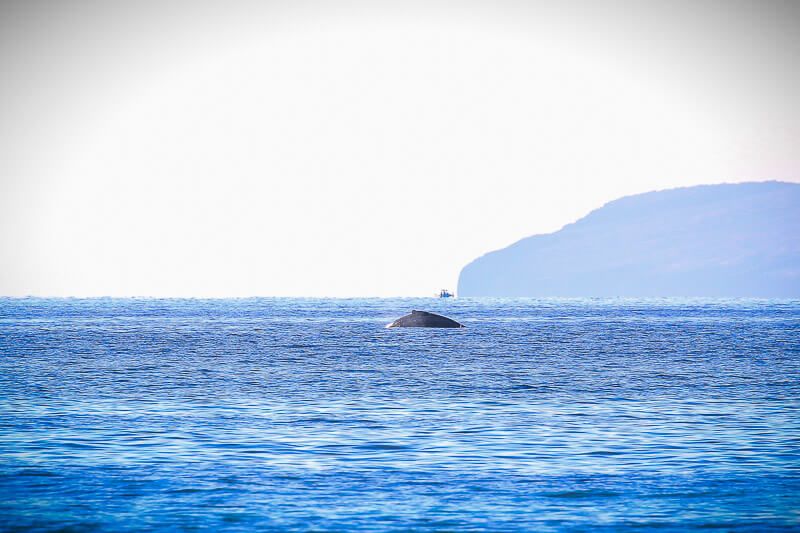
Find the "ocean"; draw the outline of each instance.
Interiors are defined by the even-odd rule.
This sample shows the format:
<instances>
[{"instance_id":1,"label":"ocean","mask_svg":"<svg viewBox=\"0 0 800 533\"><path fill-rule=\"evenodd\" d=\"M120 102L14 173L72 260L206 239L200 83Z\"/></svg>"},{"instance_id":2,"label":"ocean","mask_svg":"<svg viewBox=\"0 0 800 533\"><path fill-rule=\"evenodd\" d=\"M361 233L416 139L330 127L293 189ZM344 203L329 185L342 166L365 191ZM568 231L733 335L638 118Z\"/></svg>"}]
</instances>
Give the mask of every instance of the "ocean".
<instances>
[{"instance_id":1,"label":"ocean","mask_svg":"<svg viewBox=\"0 0 800 533\"><path fill-rule=\"evenodd\" d=\"M0 531L681 531L711 528L722 531L800 531L800 301L671 299L251 299L0 299ZM465 329L386 329L385 325L414 308L440 313L464 323Z\"/></svg>"}]
</instances>

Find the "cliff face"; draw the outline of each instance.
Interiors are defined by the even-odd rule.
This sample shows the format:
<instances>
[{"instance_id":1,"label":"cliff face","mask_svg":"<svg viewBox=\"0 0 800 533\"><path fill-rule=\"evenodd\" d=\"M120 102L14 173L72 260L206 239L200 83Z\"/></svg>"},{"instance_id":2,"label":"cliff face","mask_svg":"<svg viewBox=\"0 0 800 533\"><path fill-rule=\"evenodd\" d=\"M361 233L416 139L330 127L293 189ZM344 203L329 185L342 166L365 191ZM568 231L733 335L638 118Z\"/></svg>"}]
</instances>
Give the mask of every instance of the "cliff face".
<instances>
[{"instance_id":1,"label":"cliff face","mask_svg":"<svg viewBox=\"0 0 800 533\"><path fill-rule=\"evenodd\" d=\"M504 249L489 253L475 260L462 269L458 285L458 296L606 296L641 297L656 296L773 297L800 297L800 184L764 182L699 186L634 195L613 201L554 233L525 238Z\"/></svg>"}]
</instances>

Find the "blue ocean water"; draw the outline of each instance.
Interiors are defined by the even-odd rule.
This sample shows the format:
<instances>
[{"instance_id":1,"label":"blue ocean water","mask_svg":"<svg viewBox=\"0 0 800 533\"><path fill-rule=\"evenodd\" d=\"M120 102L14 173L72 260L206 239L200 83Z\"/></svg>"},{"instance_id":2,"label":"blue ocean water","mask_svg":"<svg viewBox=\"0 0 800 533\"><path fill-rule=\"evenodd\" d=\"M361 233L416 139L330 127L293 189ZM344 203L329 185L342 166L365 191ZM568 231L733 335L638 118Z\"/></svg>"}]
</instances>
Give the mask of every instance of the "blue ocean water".
<instances>
[{"instance_id":1,"label":"blue ocean water","mask_svg":"<svg viewBox=\"0 0 800 533\"><path fill-rule=\"evenodd\" d=\"M113 299L0 299L0 530L117 531L166 530L463 531L677 531L714 528L724 531L800 530L800 301L711 300L277 299L197 300ZM465 323L465 330L385 329L384 325L413 308L439 312Z\"/></svg>"}]
</instances>

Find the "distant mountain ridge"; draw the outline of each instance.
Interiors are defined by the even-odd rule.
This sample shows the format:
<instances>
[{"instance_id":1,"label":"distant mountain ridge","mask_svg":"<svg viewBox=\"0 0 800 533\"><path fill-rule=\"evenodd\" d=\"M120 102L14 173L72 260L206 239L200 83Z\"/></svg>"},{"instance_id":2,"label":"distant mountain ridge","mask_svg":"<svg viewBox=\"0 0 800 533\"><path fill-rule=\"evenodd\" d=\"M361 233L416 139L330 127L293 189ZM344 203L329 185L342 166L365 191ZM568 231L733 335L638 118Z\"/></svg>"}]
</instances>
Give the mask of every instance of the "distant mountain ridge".
<instances>
[{"instance_id":1,"label":"distant mountain ridge","mask_svg":"<svg viewBox=\"0 0 800 533\"><path fill-rule=\"evenodd\" d=\"M615 297L703 296L716 297L800 297L800 184L777 182L706 185L652 192L624 197L609 203L556 232L525 238L506 248L488 253L465 266L459 275L458 296L600 296Z\"/></svg>"}]
</instances>

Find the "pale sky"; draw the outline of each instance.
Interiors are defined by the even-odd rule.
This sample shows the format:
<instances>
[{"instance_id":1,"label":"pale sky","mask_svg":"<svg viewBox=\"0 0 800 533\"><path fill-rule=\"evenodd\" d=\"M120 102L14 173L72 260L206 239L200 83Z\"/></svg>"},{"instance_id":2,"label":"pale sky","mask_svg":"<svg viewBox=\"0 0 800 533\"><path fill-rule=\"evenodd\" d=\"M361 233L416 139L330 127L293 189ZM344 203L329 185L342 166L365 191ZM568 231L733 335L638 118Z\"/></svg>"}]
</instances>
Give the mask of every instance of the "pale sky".
<instances>
[{"instance_id":1,"label":"pale sky","mask_svg":"<svg viewBox=\"0 0 800 533\"><path fill-rule=\"evenodd\" d=\"M93 2L32 0L0 3L0 296L430 296L442 288L454 289L460 269L471 259L530 235L554 231L618 196L692 184L770 180L800 181L800 3L792 1L605 1L321 2L192 1Z\"/></svg>"}]
</instances>

